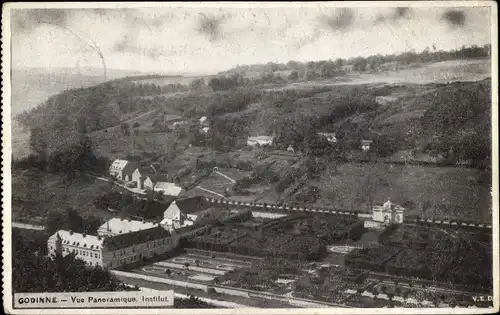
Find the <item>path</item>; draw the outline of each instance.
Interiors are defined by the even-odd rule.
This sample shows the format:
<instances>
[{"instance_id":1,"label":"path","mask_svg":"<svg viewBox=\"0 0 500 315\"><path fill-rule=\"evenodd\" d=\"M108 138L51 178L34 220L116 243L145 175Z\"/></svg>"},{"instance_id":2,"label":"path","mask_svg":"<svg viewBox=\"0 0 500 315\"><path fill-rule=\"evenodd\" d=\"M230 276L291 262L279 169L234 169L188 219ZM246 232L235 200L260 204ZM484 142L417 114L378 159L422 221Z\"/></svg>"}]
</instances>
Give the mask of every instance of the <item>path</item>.
<instances>
[{"instance_id":1,"label":"path","mask_svg":"<svg viewBox=\"0 0 500 315\"><path fill-rule=\"evenodd\" d=\"M228 176L224 174L219 171L213 171L217 174L227 179L233 183L237 183L235 182L237 181Z\"/></svg>"},{"instance_id":2,"label":"path","mask_svg":"<svg viewBox=\"0 0 500 315\"><path fill-rule=\"evenodd\" d=\"M199 186L196 186L196 188L197 188L204 191L218 196L222 198L225 198L225 196L216 192L203 188Z\"/></svg>"}]
</instances>

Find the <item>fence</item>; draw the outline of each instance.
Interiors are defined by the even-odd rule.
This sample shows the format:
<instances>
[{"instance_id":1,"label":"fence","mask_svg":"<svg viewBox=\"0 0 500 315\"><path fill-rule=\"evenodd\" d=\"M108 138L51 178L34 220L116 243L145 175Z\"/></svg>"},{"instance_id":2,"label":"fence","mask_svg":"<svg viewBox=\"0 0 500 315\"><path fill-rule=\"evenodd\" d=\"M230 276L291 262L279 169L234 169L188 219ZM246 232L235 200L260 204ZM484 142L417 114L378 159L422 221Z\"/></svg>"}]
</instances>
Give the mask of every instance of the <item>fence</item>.
<instances>
[{"instance_id":1,"label":"fence","mask_svg":"<svg viewBox=\"0 0 500 315\"><path fill-rule=\"evenodd\" d=\"M345 216L357 217L362 219L368 216L366 213L360 211L344 210L328 208L317 208L299 207L280 204L272 204L238 201L234 200L211 198L206 198L207 202L215 205L224 206L230 206L243 207L262 211L290 213L297 212L322 213ZM424 219L417 217L409 217L405 217L405 222L409 223L426 224L449 226L463 227L478 229L490 229L493 227L489 224L462 220L438 220Z\"/></svg>"}]
</instances>

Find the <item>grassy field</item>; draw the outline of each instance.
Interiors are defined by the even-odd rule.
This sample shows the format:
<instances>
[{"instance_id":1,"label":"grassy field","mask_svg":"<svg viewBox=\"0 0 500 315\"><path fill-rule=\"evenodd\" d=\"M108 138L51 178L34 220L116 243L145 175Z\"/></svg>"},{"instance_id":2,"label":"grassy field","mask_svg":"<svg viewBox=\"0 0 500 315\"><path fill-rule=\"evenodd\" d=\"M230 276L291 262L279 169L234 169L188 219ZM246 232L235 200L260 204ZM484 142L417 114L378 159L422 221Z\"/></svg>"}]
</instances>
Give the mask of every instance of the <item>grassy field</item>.
<instances>
[{"instance_id":1,"label":"grassy field","mask_svg":"<svg viewBox=\"0 0 500 315\"><path fill-rule=\"evenodd\" d=\"M112 188L110 183L85 177L68 180L63 175L50 174L27 170L22 173L14 173L12 179L12 219L28 222L37 217L45 217L49 211L54 211L63 212L70 207L76 210L83 216L91 214L100 217L105 218L109 217L109 212L96 208L93 204L94 199Z\"/></svg>"},{"instance_id":2,"label":"grassy field","mask_svg":"<svg viewBox=\"0 0 500 315\"><path fill-rule=\"evenodd\" d=\"M316 204L347 209L369 211L372 204L381 204L389 198L396 203L401 204L407 208L406 214L428 217L435 215L439 217L459 218L472 220L491 221L491 198L489 186L481 183L481 177L488 176L479 170L474 169L447 167L393 166L385 164L341 164L336 171L331 169L321 179L320 187L322 192L322 197Z\"/></svg>"}]
</instances>

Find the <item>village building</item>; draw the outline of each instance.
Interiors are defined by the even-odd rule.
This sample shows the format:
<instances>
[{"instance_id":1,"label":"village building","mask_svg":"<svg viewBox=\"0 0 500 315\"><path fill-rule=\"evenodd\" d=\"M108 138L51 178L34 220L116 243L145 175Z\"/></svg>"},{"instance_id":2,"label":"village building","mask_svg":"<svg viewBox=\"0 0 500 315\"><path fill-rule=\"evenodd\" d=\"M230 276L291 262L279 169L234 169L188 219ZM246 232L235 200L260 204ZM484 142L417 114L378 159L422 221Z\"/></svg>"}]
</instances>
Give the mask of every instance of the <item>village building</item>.
<instances>
[{"instance_id":1,"label":"village building","mask_svg":"<svg viewBox=\"0 0 500 315\"><path fill-rule=\"evenodd\" d=\"M381 206L374 206L372 211L373 213L373 221L378 222L382 222L386 224L397 223L403 223L404 208L398 205L393 204L389 199Z\"/></svg>"},{"instance_id":2,"label":"village building","mask_svg":"<svg viewBox=\"0 0 500 315\"><path fill-rule=\"evenodd\" d=\"M256 136L254 137L248 137L247 141L247 145L252 146L269 146L273 144L274 138L273 136Z\"/></svg>"},{"instance_id":3,"label":"village building","mask_svg":"<svg viewBox=\"0 0 500 315\"><path fill-rule=\"evenodd\" d=\"M153 169L149 167L147 168L143 167L139 167L134 170L132 174L131 180L137 183L137 188L140 189L145 189L144 183L148 177L154 175L154 173Z\"/></svg>"},{"instance_id":4,"label":"village building","mask_svg":"<svg viewBox=\"0 0 500 315\"><path fill-rule=\"evenodd\" d=\"M191 197L192 198L179 199L172 202L169 207L165 210L163 219L161 225L170 230L174 230L183 227L193 225L195 221L208 214L215 211L210 205L204 197L201 196Z\"/></svg>"},{"instance_id":5,"label":"village building","mask_svg":"<svg viewBox=\"0 0 500 315\"><path fill-rule=\"evenodd\" d=\"M152 228L158 225L157 223L142 221L120 218L112 218L103 224L98 228L97 233L100 236L112 236L148 229Z\"/></svg>"},{"instance_id":6,"label":"village building","mask_svg":"<svg viewBox=\"0 0 500 315\"><path fill-rule=\"evenodd\" d=\"M208 118L205 116L204 116L199 119L199 123L203 126L204 126L208 125Z\"/></svg>"},{"instance_id":7,"label":"village building","mask_svg":"<svg viewBox=\"0 0 500 315\"><path fill-rule=\"evenodd\" d=\"M75 254L77 259L83 260L86 264L94 266L100 266L104 268L117 268L129 264L169 252L178 245L178 237L173 235L168 231L159 226L148 229L107 237L82 234L64 230L57 231L54 235L50 236L47 242L49 256L57 254L65 256L71 253Z\"/></svg>"},{"instance_id":8,"label":"village building","mask_svg":"<svg viewBox=\"0 0 500 315\"><path fill-rule=\"evenodd\" d=\"M117 159L111 165L109 171L110 176L114 177L121 180L130 181L132 176L132 174L137 167L136 163L125 160Z\"/></svg>"},{"instance_id":9,"label":"village building","mask_svg":"<svg viewBox=\"0 0 500 315\"><path fill-rule=\"evenodd\" d=\"M295 150L292 145L289 145L287 149L287 152L291 152L294 153L295 151Z\"/></svg>"},{"instance_id":10,"label":"village building","mask_svg":"<svg viewBox=\"0 0 500 315\"><path fill-rule=\"evenodd\" d=\"M326 138L327 141L331 143L337 143L336 133L331 133L321 132L316 134L325 138Z\"/></svg>"},{"instance_id":11,"label":"village building","mask_svg":"<svg viewBox=\"0 0 500 315\"><path fill-rule=\"evenodd\" d=\"M365 152L370 150L371 149L371 145L373 141L371 140L361 140L361 150Z\"/></svg>"},{"instance_id":12,"label":"village building","mask_svg":"<svg viewBox=\"0 0 500 315\"><path fill-rule=\"evenodd\" d=\"M144 182L144 188L156 192L160 192L165 195L177 197L182 192L182 188L174 183L168 181L166 176L162 175L152 175L148 176Z\"/></svg>"},{"instance_id":13,"label":"village building","mask_svg":"<svg viewBox=\"0 0 500 315\"><path fill-rule=\"evenodd\" d=\"M398 205L393 204L389 199L381 206L374 206L372 210L371 220L365 220L365 227L379 228L389 224L399 224L403 223L404 219L404 208Z\"/></svg>"}]
</instances>

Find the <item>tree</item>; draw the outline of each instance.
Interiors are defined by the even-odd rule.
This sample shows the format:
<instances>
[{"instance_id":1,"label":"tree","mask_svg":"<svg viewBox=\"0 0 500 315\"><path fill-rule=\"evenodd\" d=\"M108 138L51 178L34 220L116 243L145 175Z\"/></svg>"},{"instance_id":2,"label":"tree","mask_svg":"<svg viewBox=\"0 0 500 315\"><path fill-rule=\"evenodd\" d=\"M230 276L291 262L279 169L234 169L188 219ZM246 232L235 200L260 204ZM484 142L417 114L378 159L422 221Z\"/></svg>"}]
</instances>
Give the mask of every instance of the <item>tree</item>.
<instances>
[{"instance_id":1,"label":"tree","mask_svg":"<svg viewBox=\"0 0 500 315\"><path fill-rule=\"evenodd\" d=\"M129 136L130 134L130 128L128 124L126 123L122 123L120 126L122 134L126 136Z\"/></svg>"},{"instance_id":2,"label":"tree","mask_svg":"<svg viewBox=\"0 0 500 315\"><path fill-rule=\"evenodd\" d=\"M289 74L288 79L289 81L293 81L298 80L299 76L298 71L294 70Z\"/></svg>"},{"instance_id":3,"label":"tree","mask_svg":"<svg viewBox=\"0 0 500 315\"><path fill-rule=\"evenodd\" d=\"M173 272L169 269L166 269L165 272L168 277L170 277L172 273Z\"/></svg>"},{"instance_id":4,"label":"tree","mask_svg":"<svg viewBox=\"0 0 500 315\"><path fill-rule=\"evenodd\" d=\"M68 208L66 212L67 219L67 226L70 231L73 231L78 233L82 233L84 232L84 228L83 219L77 211L71 208Z\"/></svg>"},{"instance_id":5,"label":"tree","mask_svg":"<svg viewBox=\"0 0 500 315\"><path fill-rule=\"evenodd\" d=\"M141 125L137 122L134 122L133 127L134 128L136 128L140 126Z\"/></svg>"},{"instance_id":6,"label":"tree","mask_svg":"<svg viewBox=\"0 0 500 315\"><path fill-rule=\"evenodd\" d=\"M202 78L197 78L199 79L194 79L194 80L190 82L189 87L191 91L193 91L197 92L202 91L205 87L205 80Z\"/></svg>"},{"instance_id":7,"label":"tree","mask_svg":"<svg viewBox=\"0 0 500 315\"><path fill-rule=\"evenodd\" d=\"M188 269L189 269L190 263L189 262L185 262L184 265L185 268Z\"/></svg>"}]
</instances>

